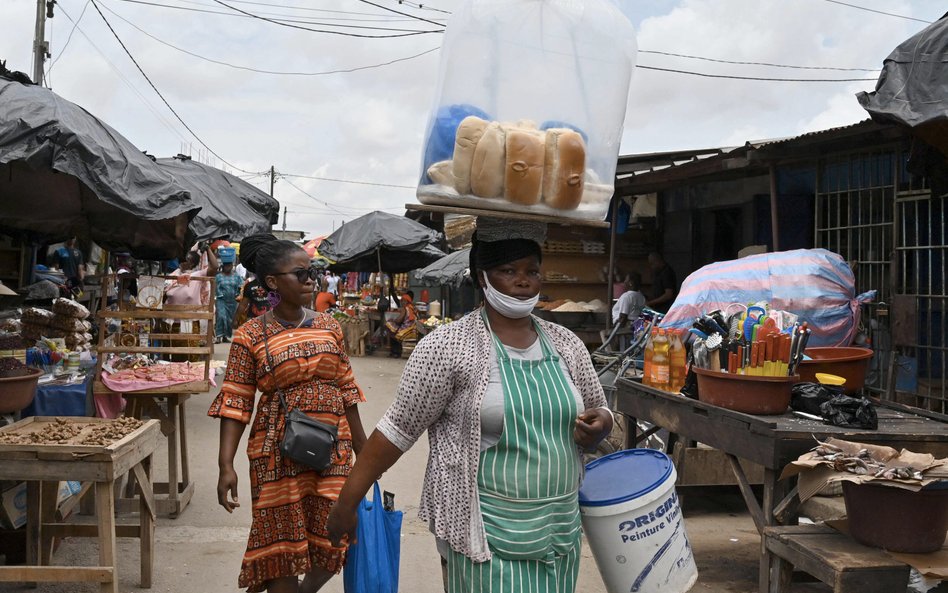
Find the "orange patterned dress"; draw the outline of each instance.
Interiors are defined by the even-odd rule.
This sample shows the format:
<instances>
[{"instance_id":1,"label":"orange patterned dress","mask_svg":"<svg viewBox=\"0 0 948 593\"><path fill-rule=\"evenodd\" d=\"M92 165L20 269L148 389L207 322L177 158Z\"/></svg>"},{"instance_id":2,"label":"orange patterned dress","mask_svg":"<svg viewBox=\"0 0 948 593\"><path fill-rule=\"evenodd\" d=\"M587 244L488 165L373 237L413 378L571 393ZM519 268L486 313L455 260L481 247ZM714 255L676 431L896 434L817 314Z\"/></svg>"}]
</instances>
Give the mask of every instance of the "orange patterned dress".
<instances>
[{"instance_id":1,"label":"orange patterned dress","mask_svg":"<svg viewBox=\"0 0 948 593\"><path fill-rule=\"evenodd\" d=\"M317 313L300 327L286 326L269 315L252 319L235 331L221 391L207 412L210 416L250 423L257 389L262 392L251 427L247 450L250 463L252 523L246 550L237 584L252 593L265 590L267 582L275 578L304 574L316 567L338 574L345 562L345 548L332 548L327 538L326 523L329 510L337 498L352 465L351 431L345 414L346 408L366 400L355 382L349 360L344 350L342 329L330 315ZM339 454L334 453L331 466L321 475L282 456L278 448L284 432L285 414L274 391L274 374L291 410L297 407L316 419L338 425ZM264 322L275 373L265 374Z\"/></svg>"}]
</instances>

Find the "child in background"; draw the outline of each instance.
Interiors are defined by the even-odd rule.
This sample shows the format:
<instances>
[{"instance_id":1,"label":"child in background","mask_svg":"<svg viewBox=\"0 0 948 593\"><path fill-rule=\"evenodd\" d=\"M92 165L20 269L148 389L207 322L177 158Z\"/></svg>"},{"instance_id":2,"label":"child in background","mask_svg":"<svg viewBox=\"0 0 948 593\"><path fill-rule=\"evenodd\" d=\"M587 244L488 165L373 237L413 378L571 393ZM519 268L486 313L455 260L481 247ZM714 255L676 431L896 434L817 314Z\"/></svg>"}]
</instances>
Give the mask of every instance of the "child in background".
<instances>
[{"instance_id":1,"label":"child in background","mask_svg":"<svg viewBox=\"0 0 948 593\"><path fill-rule=\"evenodd\" d=\"M216 296L215 323L216 343L222 343L229 342L233 333L233 322L237 308L237 298L240 293L243 282L241 278L234 269L235 263L235 252L233 248L223 247L219 249L219 257L222 267L221 271L216 276Z\"/></svg>"}]
</instances>

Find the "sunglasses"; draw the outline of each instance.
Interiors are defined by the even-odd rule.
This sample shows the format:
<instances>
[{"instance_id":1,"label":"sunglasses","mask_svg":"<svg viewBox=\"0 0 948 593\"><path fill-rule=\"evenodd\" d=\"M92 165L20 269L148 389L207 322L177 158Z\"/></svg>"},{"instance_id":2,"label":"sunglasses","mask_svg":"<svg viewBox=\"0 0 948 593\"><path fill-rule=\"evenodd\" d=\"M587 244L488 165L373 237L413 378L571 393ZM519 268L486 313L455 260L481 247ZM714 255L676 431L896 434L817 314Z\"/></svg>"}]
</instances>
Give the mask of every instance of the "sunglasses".
<instances>
[{"instance_id":1,"label":"sunglasses","mask_svg":"<svg viewBox=\"0 0 948 593\"><path fill-rule=\"evenodd\" d=\"M291 271L271 274L274 275L287 275L291 274L295 276L299 283L305 283L307 279L312 280L316 280L319 275L319 270L314 266L307 268L299 268Z\"/></svg>"}]
</instances>

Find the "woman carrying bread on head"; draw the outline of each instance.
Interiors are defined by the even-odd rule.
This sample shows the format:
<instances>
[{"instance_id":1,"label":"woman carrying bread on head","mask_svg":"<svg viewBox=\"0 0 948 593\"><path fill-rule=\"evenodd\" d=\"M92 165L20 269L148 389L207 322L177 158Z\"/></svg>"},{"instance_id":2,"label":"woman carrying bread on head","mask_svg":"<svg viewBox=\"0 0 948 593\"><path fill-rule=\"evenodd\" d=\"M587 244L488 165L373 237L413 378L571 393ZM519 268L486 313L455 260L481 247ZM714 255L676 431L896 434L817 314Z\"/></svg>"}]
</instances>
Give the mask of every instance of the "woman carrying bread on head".
<instances>
[{"instance_id":1,"label":"woman carrying bread on head","mask_svg":"<svg viewBox=\"0 0 948 593\"><path fill-rule=\"evenodd\" d=\"M234 333L223 385L207 414L221 419L219 458L218 503L231 513L238 505L237 474L232 464L245 425L252 424L246 452L250 461L251 529L237 584L251 592L317 592L345 563L346 547L333 547L327 538L326 519L352 466L352 451L360 452L366 439L356 404L366 400L355 381L344 347L341 327L331 316L306 309L318 274L305 251L295 244L263 233L245 238L240 247L243 262L269 290L270 311L243 324ZM283 456L279 449L288 410L298 409L316 420L338 426L339 442L328 469L318 473ZM262 392L253 419L255 392ZM282 390L287 410L276 395L276 389Z\"/></svg>"},{"instance_id":2,"label":"woman carrying bread on head","mask_svg":"<svg viewBox=\"0 0 948 593\"><path fill-rule=\"evenodd\" d=\"M567 593L575 590L581 542L578 490L582 473L581 450L593 447L611 431L613 419L586 347L569 329L531 316L541 288L540 259L545 226L534 223L483 220L479 220L471 252L471 270L485 296L486 306L438 329L419 341L405 368L394 401L370 437L329 517L329 538L338 545L355 537L357 504L372 484L428 429L430 451L419 516L428 520L447 565L448 593L515 592L529 591Z\"/></svg>"}]
</instances>

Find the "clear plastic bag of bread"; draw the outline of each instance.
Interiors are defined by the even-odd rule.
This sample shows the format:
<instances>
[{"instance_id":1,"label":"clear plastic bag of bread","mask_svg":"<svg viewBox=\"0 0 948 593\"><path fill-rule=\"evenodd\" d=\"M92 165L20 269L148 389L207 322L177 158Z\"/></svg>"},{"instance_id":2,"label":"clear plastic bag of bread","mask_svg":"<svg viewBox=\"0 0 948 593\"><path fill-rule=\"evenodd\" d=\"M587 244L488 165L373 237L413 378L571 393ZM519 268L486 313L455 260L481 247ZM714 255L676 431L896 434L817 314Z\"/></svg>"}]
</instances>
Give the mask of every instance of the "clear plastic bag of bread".
<instances>
[{"instance_id":1,"label":"clear plastic bag of bread","mask_svg":"<svg viewBox=\"0 0 948 593\"><path fill-rule=\"evenodd\" d=\"M529 213L590 220L604 220L614 189L615 170L637 50L633 27L616 3L607 0L467 0L449 19L442 46L438 86L426 133L423 163L417 194L420 203Z\"/></svg>"}]
</instances>

